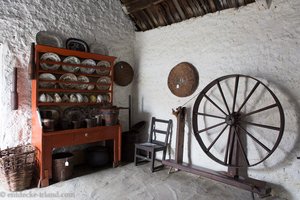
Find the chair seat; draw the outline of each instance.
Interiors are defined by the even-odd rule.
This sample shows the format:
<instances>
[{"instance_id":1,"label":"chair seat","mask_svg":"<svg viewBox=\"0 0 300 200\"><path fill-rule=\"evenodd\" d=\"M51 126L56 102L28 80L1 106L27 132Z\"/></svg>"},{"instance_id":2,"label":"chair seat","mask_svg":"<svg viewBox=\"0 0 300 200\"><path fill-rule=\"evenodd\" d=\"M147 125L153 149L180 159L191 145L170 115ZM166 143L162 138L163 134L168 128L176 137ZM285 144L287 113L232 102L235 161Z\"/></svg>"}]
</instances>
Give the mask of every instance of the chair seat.
<instances>
[{"instance_id":1,"label":"chair seat","mask_svg":"<svg viewBox=\"0 0 300 200\"><path fill-rule=\"evenodd\" d=\"M162 150L166 147L164 146L152 143L146 142L145 143L141 143L135 144L137 148L145 150L153 149L156 150Z\"/></svg>"}]
</instances>

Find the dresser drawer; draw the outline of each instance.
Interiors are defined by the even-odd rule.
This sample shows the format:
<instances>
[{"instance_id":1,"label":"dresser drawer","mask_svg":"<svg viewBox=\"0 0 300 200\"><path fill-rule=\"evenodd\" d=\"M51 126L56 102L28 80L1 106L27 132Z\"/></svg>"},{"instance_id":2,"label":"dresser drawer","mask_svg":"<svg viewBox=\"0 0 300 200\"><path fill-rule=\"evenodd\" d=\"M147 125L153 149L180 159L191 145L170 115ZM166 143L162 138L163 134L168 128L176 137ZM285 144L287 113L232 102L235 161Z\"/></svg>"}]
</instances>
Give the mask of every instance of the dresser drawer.
<instances>
[{"instance_id":1,"label":"dresser drawer","mask_svg":"<svg viewBox=\"0 0 300 200\"><path fill-rule=\"evenodd\" d=\"M95 131L88 130L78 133L74 134L74 141L72 141L76 144L89 143L99 141L100 138L101 140L101 132L99 131Z\"/></svg>"}]
</instances>

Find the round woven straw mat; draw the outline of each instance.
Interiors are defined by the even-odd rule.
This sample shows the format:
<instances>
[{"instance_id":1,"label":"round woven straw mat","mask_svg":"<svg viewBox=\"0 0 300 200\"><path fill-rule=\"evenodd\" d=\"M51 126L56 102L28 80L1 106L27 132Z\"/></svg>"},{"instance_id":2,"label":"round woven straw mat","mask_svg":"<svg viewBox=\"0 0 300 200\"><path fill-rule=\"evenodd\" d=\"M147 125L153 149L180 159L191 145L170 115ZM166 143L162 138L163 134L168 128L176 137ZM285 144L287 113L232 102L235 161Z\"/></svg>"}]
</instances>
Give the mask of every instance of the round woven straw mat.
<instances>
[{"instance_id":1,"label":"round woven straw mat","mask_svg":"<svg viewBox=\"0 0 300 200\"><path fill-rule=\"evenodd\" d=\"M191 64L186 62L182 62L175 66L170 72L168 78L168 86L172 93L177 96L180 97L185 97L189 96L194 93L198 86L199 78L197 69Z\"/></svg>"},{"instance_id":2,"label":"round woven straw mat","mask_svg":"<svg viewBox=\"0 0 300 200\"><path fill-rule=\"evenodd\" d=\"M126 86L130 84L132 82L133 78L134 72L131 66L131 65L126 62L122 61L118 62L114 65L114 81L117 85L122 86Z\"/></svg>"}]
</instances>

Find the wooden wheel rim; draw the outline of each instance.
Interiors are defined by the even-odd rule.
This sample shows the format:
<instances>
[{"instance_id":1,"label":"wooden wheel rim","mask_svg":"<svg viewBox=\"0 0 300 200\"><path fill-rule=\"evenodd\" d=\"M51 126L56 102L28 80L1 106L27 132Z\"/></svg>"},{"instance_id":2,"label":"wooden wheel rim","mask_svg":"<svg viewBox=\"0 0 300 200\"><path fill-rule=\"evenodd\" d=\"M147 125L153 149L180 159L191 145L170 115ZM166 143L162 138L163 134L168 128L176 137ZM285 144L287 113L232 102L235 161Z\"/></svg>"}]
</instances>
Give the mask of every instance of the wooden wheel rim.
<instances>
[{"instance_id":1,"label":"wooden wheel rim","mask_svg":"<svg viewBox=\"0 0 300 200\"><path fill-rule=\"evenodd\" d=\"M285 122L283 109L278 99L272 91L263 83L257 79L254 78L250 76L243 75L237 74L232 74L234 75L229 75L221 77L215 80L210 83L201 91L196 100L193 107L192 121L193 129L194 134L197 140L197 141L205 153L212 159L220 164L227 166L234 167L249 167L257 165L267 159L275 150L278 146L281 140L283 134ZM267 90L275 102L275 104L273 104L273 107L277 107L278 109L279 114L280 118L280 126L278 129L278 136L273 146L265 157L258 161L253 163L248 163L245 165L234 165L221 160L211 153L207 147L202 140L202 139L199 133L198 120L198 116L199 116L198 112L199 108L201 102L204 97L207 97L206 94L209 90L217 85L222 81L226 80L227 79L234 78L237 80L241 77L242 77L250 79L256 81L256 84L261 85ZM223 122L228 124L226 120L228 120L226 115L225 121ZM248 95L252 96L251 91ZM243 102L242 106L239 107L243 107L245 102ZM232 127L232 124L227 126ZM235 82L235 87L237 86ZM234 99L235 97L236 99L236 93L235 95ZM254 91L256 90L253 87ZM226 160L225 157L224 160ZM268 108L269 109L272 107ZM258 111L261 112L263 111Z\"/></svg>"}]
</instances>

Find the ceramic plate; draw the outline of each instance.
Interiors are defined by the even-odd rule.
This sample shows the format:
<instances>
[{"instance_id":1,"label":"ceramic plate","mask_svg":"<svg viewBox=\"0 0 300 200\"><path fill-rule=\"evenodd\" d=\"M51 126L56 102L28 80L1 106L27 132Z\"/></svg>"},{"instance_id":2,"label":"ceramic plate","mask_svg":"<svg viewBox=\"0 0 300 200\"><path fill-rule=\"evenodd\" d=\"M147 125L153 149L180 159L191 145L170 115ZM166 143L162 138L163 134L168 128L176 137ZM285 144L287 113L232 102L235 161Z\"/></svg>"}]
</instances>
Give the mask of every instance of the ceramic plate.
<instances>
[{"instance_id":1,"label":"ceramic plate","mask_svg":"<svg viewBox=\"0 0 300 200\"><path fill-rule=\"evenodd\" d=\"M91 103L96 103L97 99L98 98L94 95L90 95L89 100Z\"/></svg>"},{"instance_id":2,"label":"ceramic plate","mask_svg":"<svg viewBox=\"0 0 300 200\"><path fill-rule=\"evenodd\" d=\"M75 94L77 98L77 102L80 103L84 101L84 100L83 96L79 93L77 93Z\"/></svg>"},{"instance_id":3,"label":"ceramic plate","mask_svg":"<svg viewBox=\"0 0 300 200\"><path fill-rule=\"evenodd\" d=\"M100 43L95 43L93 44L92 44L90 48L90 52L93 53L105 55L108 55L108 50L106 46L104 44Z\"/></svg>"},{"instance_id":4,"label":"ceramic plate","mask_svg":"<svg viewBox=\"0 0 300 200\"><path fill-rule=\"evenodd\" d=\"M93 90L95 87L95 85L93 85L89 84L87 88L89 90Z\"/></svg>"},{"instance_id":5,"label":"ceramic plate","mask_svg":"<svg viewBox=\"0 0 300 200\"><path fill-rule=\"evenodd\" d=\"M89 83L89 78L85 76L82 75L77 77L77 81L82 82ZM88 84L78 84L74 87L77 89L83 90L88 89L86 88L90 85Z\"/></svg>"},{"instance_id":6,"label":"ceramic plate","mask_svg":"<svg viewBox=\"0 0 300 200\"><path fill-rule=\"evenodd\" d=\"M70 56L66 57L63 61L65 63L80 64L80 60L76 57L72 56ZM78 71L79 69L79 67L77 66L66 65L62 65L63 70L68 72L72 72L73 73Z\"/></svg>"},{"instance_id":7,"label":"ceramic plate","mask_svg":"<svg viewBox=\"0 0 300 200\"><path fill-rule=\"evenodd\" d=\"M66 47L67 49L80 51L89 52L89 48L85 41L78 39L74 38L70 38L68 39L67 39L66 43Z\"/></svg>"},{"instance_id":8,"label":"ceramic plate","mask_svg":"<svg viewBox=\"0 0 300 200\"><path fill-rule=\"evenodd\" d=\"M62 98L62 102L70 102L70 99L69 98L65 93Z\"/></svg>"},{"instance_id":9,"label":"ceramic plate","mask_svg":"<svg viewBox=\"0 0 300 200\"><path fill-rule=\"evenodd\" d=\"M108 94L102 94L103 98L104 98L104 102L109 102L110 100L110 95Z\"/></svg>"},{"instance_id":10,"label":"ceramic plate","mask_svg":"<svg viewBox=\"0 0 300 200\"><path fill-rule=\"evenodd\" d=\"M63 47L63 42L61 38L58 34L52 32L46 31L41 31L36 34L36 40L37 44L45 45L50 46L61 48Z\"/></svg>"},{"instance_id":11,"label":"ceramic plate","mask_svg":"<svg viewBox=\"0 0 300 200\"><path fill-rule=\"evenodd\" d=\"M98 96L97 94L97 98L96 102L99 103L103 103L104 102L104 98L100 93Z\"/></svg>"},{"instance_id":12,"label":"ceramic plate","mask_svg":"<svg viewBox=\"0 0 300 200\"><path fill-rule=\"evenodd\" d=\"M70 97L69 98L71 103L75 103L79 101L78 100L76 94L70 94Z\"/></svg>"},{"instance_id":13,"label":"ceramic plate","mask_svg":"<svg viewBox=\"0 0 300 200\"><path fill-rule=\"evenodd\" d=\"M61 97L58 93L54 93L54 102L58 103L61 102L62 102L62 98Z\"/></svg>"},{"instance_id":14,"label":"ceramic plate","mask_svg":"<svg viewBox=\"0 0 300 200\"><path fill-rule=\"evenodd\" d=\"M105 69L104 67L108 68L109 66L110 68L110 63L107 61L99 61L97 64L97 66L101 67L100 69L96 69L96 73L100 75L108 75L110 71L109 69Z\"/></svg>"},{"instance_id":15,"label":"ceramic plate","mask_svg":"<svg viewBox=\"0 0 300 200\"><path fill-rule=\"evenodd\" d=\"M102 84L109 84L111 83L111 79L108 77L102 77L98 79L97 82L97 83ZM108 90L110 86L108 85L97 85L97 88L100 90Z\"/></svg>"},{"instance_id":16,"label":"ceramic plate","mask_svg":"<svg viewBox=\"0 0 300 200\"><path fill-rule=\"evenodd\" d=\"M108 94L100 94L98 95L97 96L97 103L104 103L109 102L110 99Z\"/></svg>"},{"instance_id":17,"label":"ceramic plate","mask_svg":"<svg viewBox=\"0 0 300 200\"><path fill-rule=\"evenodd\" d=\"M53 97L49 94L46 94L46 102L50 103L54 102L54 101Z\"/></svg>"},{"instance_id":18,"label":"ceramic plate","mask_svg":"<svg viewBox=\"0 0 300 200\"><path fill-rule=\"evenodd\" d=\"M80 64L90 66L96 66L96 62L94 60L90 59L86 59ZM80 70L82 73L91 74L96 70L93 68L80 68Z\"/></svg>"},{"instance_id":19,"label":"ceramic plate","mask_svg":"<svg viewBox=\"0 0 300 200\"><path fill-rule=\"evenodd\" d=\"M47 94L42 93L39 97L39 102L47 102L46 95Z\"/></svg>"},{"instance_id":20,"label":"ceramic plate","mask_svg":"<svg viewBox=\"0 0 300 200\"><path fill-rule=\"evenodd\" d=\"M87 103L89 102L89 98L85 95L83 96L83 100L86 104Z\"/></svg>"},{"instance_id":21,"label":"ceramic plate","mask_svg":"<svg viewBox=\"0 0 300 200\"><path fill-rule=\"evenodd\" d=\"M65 73L67 74L63 74L59 79L59 80L64 81L77 81L77 78L74 74L70 73ZM73 88L77 85L73 83L59 83L60 87L64 89L68 89Z\"/></svg>"},{"instance_id":22,"label":"ceramic plate","mask_svg":"<svg viewBox=\"0 0 300 200\"><path fill-rule=\"evenodd\" d=\"M53 74L47 73L42 73L44 74L40 74L39 79L42 80L56 80L56 78ZM54 88L55 84L54 82L39 82L39 86L42 88Z\"/></svg>"},{"instance_id":23,"label":"ceramic plate","mask_svg":"<svg viewBox=\"0 0 300 200\"><path fill-rule=\"evenodd\" d=\"M61 60L59 56L57 54L53 53L45 53L41 56L40 60L48 61L61 62ZM47 70L56 70L61 66L58 64L53 64L41 63L40 65L42 69Z\"/></svg>"}]
</instances>

